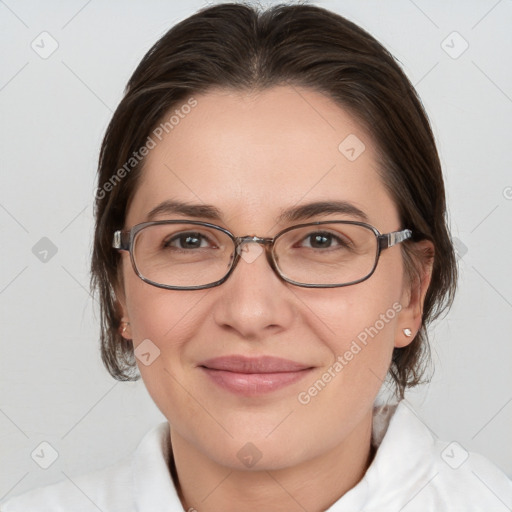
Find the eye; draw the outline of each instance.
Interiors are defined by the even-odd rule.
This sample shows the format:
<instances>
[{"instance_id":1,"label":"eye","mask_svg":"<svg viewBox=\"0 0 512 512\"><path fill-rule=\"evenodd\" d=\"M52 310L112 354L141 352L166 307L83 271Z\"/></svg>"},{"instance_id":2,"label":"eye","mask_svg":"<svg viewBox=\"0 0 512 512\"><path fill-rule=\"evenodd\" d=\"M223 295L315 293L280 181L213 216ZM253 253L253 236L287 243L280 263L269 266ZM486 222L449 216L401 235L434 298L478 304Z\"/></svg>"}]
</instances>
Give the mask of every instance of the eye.
<instances>
[{"instance_id":1,"label":"eye","mask_svg":"<svg viewBox=\"0 0 512 512\"><path fill-rule=\"evenodd\" d=\"M332 233L324 231L321 231L309 233L306 237L304 237L302 241L310 241L301 246L309 247L313 249L326 249L334 247L348 248L350 243L346 240Z\"/></svg>"},{"instance_id":2,"label":"eye","mask_svg":"<svg viewBox=\"0 0 512 512\"><path fill-rule=\"evenodd\" d=\"M215 247L215 244L205 235L199 232L181 232L163 241L163 247L166 248L186 250L196 249L208 247L212 245Z\"/></svg>"}]
</instances>

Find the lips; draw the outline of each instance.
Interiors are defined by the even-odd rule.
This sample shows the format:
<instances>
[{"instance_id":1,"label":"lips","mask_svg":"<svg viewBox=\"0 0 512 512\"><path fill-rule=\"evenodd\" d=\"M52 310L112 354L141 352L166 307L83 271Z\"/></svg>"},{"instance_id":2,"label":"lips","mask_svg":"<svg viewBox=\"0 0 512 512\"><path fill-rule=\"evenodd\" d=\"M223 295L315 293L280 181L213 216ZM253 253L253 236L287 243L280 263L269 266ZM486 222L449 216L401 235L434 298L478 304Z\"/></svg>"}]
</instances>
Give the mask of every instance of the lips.
<instances>
[{"instance_id":1,"label":"lips","mask_svg":"<svg viewBox=\"0 0 512 512\"><path fill-rule=\"evenodd\" d=\"M271 356L261 356L256 358L234 355L209 359L201 362L198 366L211 380L223 389L246 396L252 396L275 391L298 381L310 373L312 367L295 361Z\"/></svg>"},{"instance_id":2,"label":"lips","mask_svg":"<svg viewBox=\"0 0 512 512\"><path fill-rule=\"evenodd\" d=\"M261 356L256 358L252 358L243 356L227 356L205 360L198 366L203 366L210 369L227 371L239 373L270 373L293 372L306 369L311 367L294 361L270 356Z\"/></svg>"}]
</instances>

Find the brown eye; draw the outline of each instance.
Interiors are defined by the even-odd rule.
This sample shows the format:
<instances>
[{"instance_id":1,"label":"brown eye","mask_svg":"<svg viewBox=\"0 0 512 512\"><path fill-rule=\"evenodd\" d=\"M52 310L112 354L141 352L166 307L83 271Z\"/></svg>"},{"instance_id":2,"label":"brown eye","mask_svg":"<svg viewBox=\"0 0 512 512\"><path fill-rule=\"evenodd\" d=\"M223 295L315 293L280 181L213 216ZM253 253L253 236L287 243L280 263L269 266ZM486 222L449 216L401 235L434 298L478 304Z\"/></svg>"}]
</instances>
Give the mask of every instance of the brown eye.
<instances>
[{"instance_id":1,"label":"brown eye","mask_svg":"<svg viewBox=\"0 0 512 512\"><path fill-rule=\"evenodd\" d=\"M325 249L339 247L341 248L350 246L349 245L346 240L332 233L328 232L312 232L303 238L302 242L306 242L305 244L301 243L300 245L314 249Z\"/></svg>"},{"instance_id":2,"label":"brown eye","mask_svg":"<svg viewBox=\"0 0 512 512\"><path fill-rule=\"evenodd\" d=\"M172 237L168 240L164 242L164 247L168 248L172 247L180 249L195 249L209 246L208 245L208 241L205 236L199 233L187 232L189 233L181 233ZM203 246L203 241L207 243Z\"/></svg>"}]
</instances>

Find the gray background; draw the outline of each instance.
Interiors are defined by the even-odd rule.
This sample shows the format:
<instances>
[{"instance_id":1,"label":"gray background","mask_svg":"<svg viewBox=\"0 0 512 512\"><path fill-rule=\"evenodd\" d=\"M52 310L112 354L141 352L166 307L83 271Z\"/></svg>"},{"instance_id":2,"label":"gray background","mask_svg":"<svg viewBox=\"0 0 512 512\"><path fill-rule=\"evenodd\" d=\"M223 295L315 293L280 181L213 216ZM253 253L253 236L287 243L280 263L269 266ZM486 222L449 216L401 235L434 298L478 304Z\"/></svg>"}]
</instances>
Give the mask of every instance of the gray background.
<instances>
[{"instance_id":1,"label":"gray background","mask_svg":"<svg viewBox=\"0 0 512 512\"><path fill-rule=\"evenodd\" d=\"M0 66L1 150L0 225L2 242L0 276L1 342L0 379L0 498L105 466L132 452L142 437L154 424L165 420L141 383L116 383L102 366L98 348L98 307L88 293L88 271L92 234L92 207L97 158L101 139L129 77L149 47L174 24L206 4L200 1L101 2L95 1L0 1ZM342 14L373 33L399 60L421 96L432 121L445 171L451 224L458 245L461 274L459 294L451 313L432 329L435 374L431 385L407 395L420 417L439 438L485 455L512 477L512 371L512 308L512 227L511 121L512 117L512 0L450 1L371 0L315 2ZM41 468L30 455L45 440L60 455L48 469ZM39 53L51 50L51 38L39 35L46 30L59 46L47 59ZM58 251L42 260L46 236Z\"/></svg>"}]
</instances>

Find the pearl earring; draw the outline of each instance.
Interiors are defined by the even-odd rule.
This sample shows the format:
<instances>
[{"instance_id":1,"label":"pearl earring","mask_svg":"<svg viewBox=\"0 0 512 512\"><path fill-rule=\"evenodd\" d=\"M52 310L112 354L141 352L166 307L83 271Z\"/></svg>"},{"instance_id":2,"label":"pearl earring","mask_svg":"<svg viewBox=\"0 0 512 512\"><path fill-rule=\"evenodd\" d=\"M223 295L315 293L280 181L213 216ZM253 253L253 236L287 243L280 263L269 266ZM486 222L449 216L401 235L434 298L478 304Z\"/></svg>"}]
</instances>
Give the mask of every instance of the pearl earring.
<instances>
[{"instance_id":1,"label":"pearl earring","mask_svg":"<svg viewBox=\"0 0 512 512\"><path fill-rule=\"evenodd\" d=\"M404 335L408 337L409 337L413 334L412 333L411 329L407 328L404 328L403 331Z\"/></svg>"},{"instance_id":2,"label":"pearl earring","mask_svg":"<svg viewBox=\"0 0 512 512\"><path fill-rule=\"evenodd\" d=\"M124 326L121 332L123 333L121 334L124 334L126 330L128 325L130 325L129 322L124 322L125 325Z\"/></svg>"}]
</instances>

